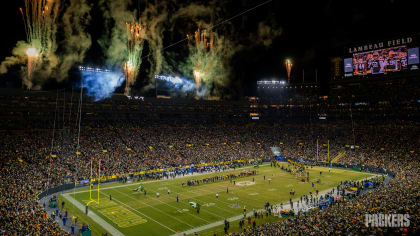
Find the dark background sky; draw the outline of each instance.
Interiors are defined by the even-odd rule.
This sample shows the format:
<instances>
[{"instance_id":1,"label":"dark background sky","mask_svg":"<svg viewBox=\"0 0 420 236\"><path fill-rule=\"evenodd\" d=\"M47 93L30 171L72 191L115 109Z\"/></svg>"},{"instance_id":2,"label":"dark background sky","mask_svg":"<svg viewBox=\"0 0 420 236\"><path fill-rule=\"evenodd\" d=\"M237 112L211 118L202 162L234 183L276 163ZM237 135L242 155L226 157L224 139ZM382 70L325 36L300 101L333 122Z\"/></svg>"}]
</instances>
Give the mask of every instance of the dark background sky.
<instances>
[{"instance_id":1,"label":"dark background sky","mask_svg":"<svg viewBox=\"0 0 420 236\"><path fill-rule=\"evenodd\" d=\"M323 83L327 83L330 73L330 57L342 56L344 47L353 44L392 38L396 38L419 33L420 25L419 8L415 6L414 2L397 0L349 1L290 1L274 0L231 21L234 28L233 36L243 38L237 40L243 44L243 49L237 52L231 61L232 69L232 85L243 95L251 94L254 90L256 80L268 78L285 78L284 58L290 58L294 61L293 76L296 82L301 75L301 70L305 68L305 81L314 81L314 69L318 68L318 79ZM2 28L0 54L0 60L9 55L17 40L26 39L21 16L18 9L24 5L24 0L14 0L3 3L0 12ZM86 59L86 63L100 64L103 55L96 41L101 34L101 13L96 5L98 1L89 1L94 5L94 9L91 13L93 19L91 23L90 31L93 39L93 44ZM255 33L259 22L263 22L282 31L281 35L275 38L269 47L254 44L252 38L247 38L250 34ZM263 2L264 0L232 0L228 1L219 1L224 10L224 20ZM13 86L5 81L10 77L13 77L13 73L1 77L0 87ZM177 53L177 50L185 50L185 45L178 45L168 49L168 52ZM171 44L178 37L164 37L165 46ZM194 1L204 4L208 1Z\"/></svg>"}]
</instances>

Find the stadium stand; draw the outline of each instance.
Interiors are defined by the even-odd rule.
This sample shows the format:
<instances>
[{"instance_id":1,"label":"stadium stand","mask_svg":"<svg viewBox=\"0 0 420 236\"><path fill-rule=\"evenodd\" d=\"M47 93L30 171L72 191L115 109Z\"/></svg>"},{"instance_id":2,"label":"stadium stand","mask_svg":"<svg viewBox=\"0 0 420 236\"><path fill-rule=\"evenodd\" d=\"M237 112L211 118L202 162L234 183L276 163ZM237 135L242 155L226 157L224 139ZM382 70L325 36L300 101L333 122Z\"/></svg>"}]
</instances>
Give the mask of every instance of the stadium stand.
<instances>
[{"instance_id":1,"label":"stadium stand","mask_svg":"<svg viewBox=\"0 0 420 236\"><path fill-rule=\"evenodd\" d=\"M46 213L36 199L39 193L59 185L73 183L90 177L89 169L84 167L91 157L100 158L103 175L119 175L149 169L217 161L259 158L272 158L271 147L280 145L286 158L302 158L308 161L316 160L316 140L323 144L330 140L330 156L334 157L346 150L337 162L342 165L375 166L395 172L395 177L377 190L344 202L337 203L326 210L316 210L281 221L248 228L234 235L318 235L341 234L346 235L404 233L409 234L418 231L419 213L419 132L418 119L419 115L418 86L402 86L388 90L380 89L364 91L351 88L332 90L328 98L318 96L316 92L299 96L295 93L277 103L271 99L261 100L258 104L263 120L256 122L250 120L250 103L246 100L235 102L155 99L129 100L125 97L116 97L95 103L84 96L80 133L80 147L77 146L78 134L78 94L67 91L64 98L64 92L42 92L0 91L1 138L0 142L2 149L0 179L0 234L5 235L67 235ZM410 229L394 228L383 229L363 227L360 220L364 214L396 210L400 213L407 213L412 216ZM325 160L327 151L326 146L320 145L320 156ZM327 120L318 119L326 113ZM82 155L76 155L77 149Z\"/></svg>"}]
</instances>

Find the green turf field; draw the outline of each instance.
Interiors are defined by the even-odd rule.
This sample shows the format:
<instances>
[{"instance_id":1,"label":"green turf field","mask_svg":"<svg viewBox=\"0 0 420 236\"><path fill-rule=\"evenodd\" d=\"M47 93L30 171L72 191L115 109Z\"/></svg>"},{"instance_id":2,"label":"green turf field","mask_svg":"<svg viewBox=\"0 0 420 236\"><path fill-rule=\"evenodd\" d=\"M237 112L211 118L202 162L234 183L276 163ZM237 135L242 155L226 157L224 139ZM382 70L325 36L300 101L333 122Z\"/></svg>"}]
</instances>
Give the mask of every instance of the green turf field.
<instances>
[{"instance_id":1,"label":"green turf field","mask_svg":"<svg viewBox=\"0 0 420 236\"><path fill-rule=\"evenodd\" d=\"M298 180L291 174L268 165L257 168L250 166L245 169L256 169L258 174L254 176L238 178L235 185L228 180L219 182L182 187L181 184L189 179L201 179L209 176L240 172L244 169L220 173L209 174L172 180L148 181L142 183L147 192L147 196L142 192L134 192L133 189L138 187L139 183L103 185L100 191L100 204L90 204L89 209L124 235L171 235L226 219L227 218L242 215L244 205L248 211L264 208L264 203L269 202L273 204L284 202L288 202L290 198L289 192L292 188L296 191L294 199L317 189L320 191L337 186L340 181L349 180L358 180L371 176L371 174L341 169L333 169L328 173L328 168L318 167L309 170L311 179L321 178L321 183L312 188L311 183L304 183ZM94 235L107 232L106 227L101 226L92 219L86 216L79 210L65 200L70 212L76 213L81 221L90 224ZM74 193L70 192L67 196L75 199L84 206L89 199L89 192L82 188ZM201 231L200 235L216 232L223 232L223 226L208 226L208 229ZM189 202L195 202L201 205L199 215ZM97 197L97 191L92 191L93 196ZM179 202L176 202L176 194L179 194ZM160 197L156 198L156 192L160 192ZM237 225L237 223L232 223L231 228ZM267 182L270 177L272 179L271 183ZM112 201L109 200L109 195L112 195ZM216 200L216 193L220 195ZM229 193L225 192L229 187ZM172 194L168 194L169 188ZM321 177L319 171L323 172ZM255 177L255 182L251 181Z\"/></svg>"}]
</instances>

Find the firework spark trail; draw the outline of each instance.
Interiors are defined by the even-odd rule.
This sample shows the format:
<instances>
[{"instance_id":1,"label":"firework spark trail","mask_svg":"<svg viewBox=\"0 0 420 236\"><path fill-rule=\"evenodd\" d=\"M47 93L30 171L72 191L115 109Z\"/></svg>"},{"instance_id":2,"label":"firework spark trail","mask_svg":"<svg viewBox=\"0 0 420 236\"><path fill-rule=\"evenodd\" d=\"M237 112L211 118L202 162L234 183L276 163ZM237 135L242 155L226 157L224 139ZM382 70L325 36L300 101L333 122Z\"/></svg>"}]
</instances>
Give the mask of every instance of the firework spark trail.
<instances>
[{"instance_id":1,"label":"firework spark trail","mask_svg":"<svg viewBox=\"0 0 420 236\"><path fill-rule=\"evenodd\" d=\"M31 81L31 75L33 71L34 67L36 67L37 60L39 57L39 55L37 50L35 47L31 47L26 50L27 58L27 77L28 83L33 84L29 81ZM31 86L28 86L29 90Z\"/></svg>"},{"instance_id":2,"label":"firework spark trail","mask_svg":"<svg viewBox=\"0 0 420 236\"><path fill-rule=\"evenodd\" d=\"M133 20L131 23L126 22L127 38L127 60L123 66L126 78L126 82L125 95L129 96L131 87L134 83L137 77L141 63L141 55L143 47L144 39L144 30L139 23Z\"/></svg>"},{"instance_id":3,"label":"firework spark trail","mask_svg":"<svg viewBox=\"0 0 420 236\"><path fill-rule=\"evenodd\" d=\"M172 27L176 26L174 23L179 18L190 18L195 22L198 27L204 28L203 32L199 30L192 35L187 35L187 37L162 48L162 51L179 44L185 41L189 41L189 56L185 63L180 64L180 71L185 75L192 75L196 83L196 93L198 97L219 96L224 94L224 91L228 90L231 82L229 78L231 71L229 64L230 60L235 53L242 48L241 44L235 43L227 38L219 34L223 29L216 32L216 28L220 28L228 22L236 18L254 10L273 1L267 0L253 7L239 13L227 19L214 23L218 17L218 10L211 6L205 6L194 3L180 9L171 16ZM273 37L278 36L281 32L261 24L259 27L258 37L260 42L267 46L271 44ZM255 38L252 38L253 42L255 42ZM207 19L210 18L210 23Z\"/></svg>"},{"instance_id":4,"label":"firework spark trail","mask_svg":"<svg viewBox=\"0 0 420 236\"><path fill-rule=\"evenodd\" d=\"M195 32L194 37L187 35L187 38L191 40L189 45L190 53L188 60L188 65L192 68L188 71L192 72L196 85L196 93L199 97L208 96L213 91L224 86L230 72L227 62L234 51L231 48L231 42L224 38L219 36L216 32L202 31L200 29Z\"/></svg>"},{"instance_id":5,"label":"firework spark trail","mask_svg":"<svg viewBox=\"0 0 420 236\"><path fill-rule=\"evenodd\" d=\"M291 71L293 65L291 61L288 59L285 61L286 70L287 70L288 79L288 83L290 83L290 79Z\"/></svg>"},{"instance_id":6,"label":"firework spark trail","mask_svg":"<svg viewBox=\"0 0 420 236\"><path fill-rule=\"evenodd\" d=\"M212 23L217 16L215 14L215 7L201 5L196 3L192 3L179 9L172 14L168 14L168 8L171 8L167 1L163 1L155 0L148 3L146 8L142 13L140 18L147 30L145 40L147 40L149 48L149 53L141 58L143 59L148 58L151 65L150 76L154 76L162 71L164 63L163 52L168 49L186 41L194 41L187 37L164 47L163 44L163 34L165 23L169 20L172 24L170 31L174 31L175 21L180 18L191 18L199 26L203 27L208 31L216 29L230 21L236 18L254 10L273 1L268 0L256 5L229 18L214 24L209 24L204 16L210 16ZM212 53L203 53L209 49L203 50L199 50L190 43L189 45L190 55L185 63L180 63L179 70L185 75L193 76L196 82L201 82L198 87L202 90L198 96L208 95L211 92L201 85L206 85L214 95L218 94L224 89L229 86L229 79L230 69L228 65L231 56L242 46L233 44L233 42L225 37L214 35L217 40L213 45L215 48ZM267 34L267 29L265 28L261 31L264 38L264 44L271 44L270 37L271 31ZM151 83L143 89L145 90L153 88L155 83ZM213 67L214 71L208 69ZM171 68L164 69L171 71Z\"/></svg>"},{"instance_id":7,"label":"firework spark trail","mask_svg":"<svg viewBox=\"0 0 420 236\"><path fill-rule=\"evenodd\" d=\"M194 68L193 73L194 78L196 85L196 90L199 91L201 84L201 76L203 76L206 69L206 65L209 61L208 60L213 52L214 34L210 33L209 34L205 31L198 30L194 33L195 48L192 50L195 57L193 68ZM191 38L188 34L186 38Z\"/></svg>"},{"instance_id":8,"label":"firework spark trail","mask_svg":"<svg viewBox=\"0 0 420 236\"><path fill-rule=\"evenodd\" d=\"M40 66L54 54L56 47L55 35L56 29L56 21L58 13L58 9L60 2L59 0L25 0L25 6L24 10L21 8L19 9L22 16L25 28L28 47L26 51L27 61L27 78L24 78L24 84L30 89L32 86L32 73L37 70Z\"/></svg>"},{"instance_id":9,"label":"firework spark trail","mask_svg":"<svg viewBox=\"0 0 420 236\"><path fill-rule=\"evenodd\" d=\"M85 32L85 26L89 23L90 17L90 7L86 0L72 0L66 1L65 10L63 14L59 11L64 8L60 7L61 0L24 0L24 7L19 9L23 20L26 37L26 41L18 41L12 52L12 56L6 57L0 66L0 73L4 74L8 72L8 68L15 65L26 65L21 67L22 77L22 85L29 89L40 89L46 79L55 78L59 82L68 77L68 72L74 63L78 63L82 62L85 54L91 43L90 35ZM60 44L61 53L59 58L56 54L58 46L56 39L56 35L58 27L58 16L61 16L60 24L63 28L63 38Z\"/></svg>"},{"instance_id":10,"label":"firework spark trail","mask_svg":"<svg viewBox=\"0 0 420 236\"><path fill-rule=\"evenodd\" d=\"M140 66L142 62L141 54L143 49L144 40L149 37L145 35L149 30L149 25L147 19L135 16L138 15L137 11L129 10L131 2L124 0L115 0L111 1L105 0L101 0L99 4L103 13L105 21L105 33L99 42L101 46L105 51L107 63L113 67L119 67L123 69L125 76L126 83L125 88L125 94L129 96L131 87L135 82L139 72Z\"/></svg>"}]
</instances>

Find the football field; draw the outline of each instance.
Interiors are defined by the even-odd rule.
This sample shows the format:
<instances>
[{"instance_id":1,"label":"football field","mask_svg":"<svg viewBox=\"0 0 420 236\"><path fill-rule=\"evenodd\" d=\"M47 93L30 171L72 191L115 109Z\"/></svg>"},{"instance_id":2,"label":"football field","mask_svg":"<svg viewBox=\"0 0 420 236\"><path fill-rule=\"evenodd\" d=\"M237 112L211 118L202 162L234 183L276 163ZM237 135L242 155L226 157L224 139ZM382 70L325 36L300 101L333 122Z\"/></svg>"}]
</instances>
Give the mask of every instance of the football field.
<instances>
[{"instance_id":1,"label":"football field","mask_svg":"<svg viewBox=\"0 0 420 236\"><path fill-rule=\"evenodd\" d=\"M293 175L277 167L272 167L268 164L257 168L251 166L240 169L223 172L192 176L168 180L150 181L121 184L103 185L100 189L100 197L99 204L93 203L89 205L89 213L87 217L82 210L88 201L90 193L87 188L64 194L59 198L64 200L70 212L79 216L79 221L89 224L94 235L100 235L105 232L112 234L131 235L172 235L186 231L192 232L197 231L210 233L223 228L219 223L229 218L242 215L245 207L248 213L254 209L263 209L266 202L273 204L288 202L291 197L289 192L292 188L296 191L293 198L297 198L304 194L311 192L326 190L337 186L341 181L350 180L358 180L372 176L372 174L342 169L332 169L328 173L328 168L316 167L309 169L310 175L310 183L302 182ZM235 184L229 180L212 182L193 186L181 185L191 179L201 179L213 176L221 176L230 173L238 174L246 170L256 170L258 174L250 176L237 178ZM145 191L132 191L140 186L141 182ZM315 182L318 178L322 181L313 188L311 182ZM200 205L200 213L191 205ZM92 191L92 198L97 198L97 191ZM180 198L177 203L177 194ZM287 162L282 164L288 166Z\"/></svg>"}]
</instances>

